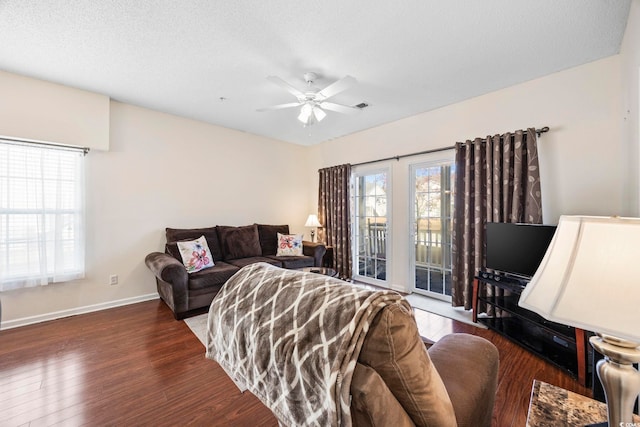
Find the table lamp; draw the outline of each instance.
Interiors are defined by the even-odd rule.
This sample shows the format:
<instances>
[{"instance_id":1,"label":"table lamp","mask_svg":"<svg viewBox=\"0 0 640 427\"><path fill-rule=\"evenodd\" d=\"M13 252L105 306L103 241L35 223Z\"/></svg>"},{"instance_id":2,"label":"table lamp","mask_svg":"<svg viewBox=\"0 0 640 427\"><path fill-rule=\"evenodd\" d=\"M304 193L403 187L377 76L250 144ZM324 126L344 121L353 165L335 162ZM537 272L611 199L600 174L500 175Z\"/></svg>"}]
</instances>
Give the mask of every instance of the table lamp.
<instances>
[{"instance_id":1,"label":"table lamp","mask_svg":"<svg viewBox=\"0 0 640 427\"><path fill-rule=\"evenodd\" d=\"M632 365L640 361L640 248L640 218L562 216L552 241L538 269L518 300L520 306L539 314L548 320L595 332L597 336L590 338L591 345L606 357L597 363L597 371L604 388L607 404L609 426L632 425L633 405L640 391L640 374Z\"/></svg>"},{"instance_id":2,"label":"table lamp","mask_svg":"<svg viewBox=\"0 0 640 427\"><path fill-rule=\"evenodd\" d=\"M315 243L315 232L317 227L321 227L322 226L319 221L316 214L310 214L307 219L306 224L305 222L305 227L312 227L312 229L310 233L311 235L311 241Z\"/></svg>"}]
</instances>

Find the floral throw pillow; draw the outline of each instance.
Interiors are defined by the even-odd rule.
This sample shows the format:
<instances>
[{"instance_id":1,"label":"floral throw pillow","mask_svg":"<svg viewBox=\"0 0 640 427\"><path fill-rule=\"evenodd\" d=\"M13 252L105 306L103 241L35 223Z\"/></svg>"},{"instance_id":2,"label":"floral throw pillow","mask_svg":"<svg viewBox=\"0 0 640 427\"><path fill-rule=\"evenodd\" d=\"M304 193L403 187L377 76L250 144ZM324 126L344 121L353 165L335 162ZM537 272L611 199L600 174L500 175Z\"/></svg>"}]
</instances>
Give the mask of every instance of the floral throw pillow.
<instances>
[{"instance_id":1,"label":"floral throw pillow","mask_svg":"<svg viewBox=\"0 0 640 427\"><path fill-rule=\"evenodd\" d=\"M302 256L303 254L302 235L294 234L285 234L277 233L278 243L276 256Z\"/></svg>"},{"instance_id":2,"label":"floral throw pillow","mask_svg":"<svg viewBox=\"0 0 640 427\"><path fill-rule=\"evenodd\" d=\"M214 266L213 259L205 238L203 235L199 239L188 241L176 242L182 258L183 263L185 266L188 273L193 273Z\"/></svg>"}]
</instances>

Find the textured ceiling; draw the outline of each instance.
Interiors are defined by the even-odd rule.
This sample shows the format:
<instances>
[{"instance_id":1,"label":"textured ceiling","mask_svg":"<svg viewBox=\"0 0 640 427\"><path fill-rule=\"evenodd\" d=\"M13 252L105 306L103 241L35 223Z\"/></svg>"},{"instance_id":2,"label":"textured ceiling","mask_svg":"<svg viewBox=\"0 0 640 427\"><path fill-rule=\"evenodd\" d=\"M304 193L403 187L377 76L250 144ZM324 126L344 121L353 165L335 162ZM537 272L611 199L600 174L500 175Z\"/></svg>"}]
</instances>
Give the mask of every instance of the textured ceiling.
<instances>
[{"instance_id":1,"label":"textured ceiling","mask_svg":"<svg viewBox=\"0 0 640 427\"><path fill-rule=\"evenodd\" d=\"M283 0L58 0L54 1L0 0L0 69L105 94L120 101L294 143L310 145L407 117L618 53L629 11L630 0L455 0L451 1ZM258 108L295 101L294 97L265 78L273 74L304 90L303 73L314 70L320 77L315 84L321 88L346 75L354 76L359 84L331 99L351 106L365 101L371 106L353 116L331 112L321 123L305 128L296 120L298 109L258 112Z\"/></svg>"}]
</instances>

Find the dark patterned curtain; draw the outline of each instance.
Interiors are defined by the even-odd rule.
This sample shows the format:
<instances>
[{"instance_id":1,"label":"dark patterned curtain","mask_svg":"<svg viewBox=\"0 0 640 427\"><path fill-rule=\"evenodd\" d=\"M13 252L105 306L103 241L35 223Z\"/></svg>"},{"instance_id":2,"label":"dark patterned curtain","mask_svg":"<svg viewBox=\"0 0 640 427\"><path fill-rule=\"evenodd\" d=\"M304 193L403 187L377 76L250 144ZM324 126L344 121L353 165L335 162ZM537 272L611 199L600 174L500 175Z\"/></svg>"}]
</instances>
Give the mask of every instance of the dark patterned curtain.
<instances>
[{"instance_id":1,"label":"dark patterned curtain","mask_svg":"<svg viewBox=\"0 0 640 427\"><path fill-rule=\"evenodd\" d=\"M485 248L484 233L486 222L533 223L542 223L541 195L536 133L534 128L530 128L525 131L520 130L515 132L455 144L455 195L453 227L452 305L463 306L467 310L472 307L472 293L473 279L484 265Z\"/></svg>"},{"instance_id":2,"label":"dark patterned curtain","mask_svg":"<svg viewBox=\"0 0 640 427\"><path fill-rule=\"evenodd\" d=\"M324 226L318 230L319 241L323 241L328 245L333 247L334 254L333 259L333 267L341 278L350 279L352 275L350 220L350 186L351 164L346 164L319 170L319 183L318 216L319 222Z\"/></svg>"}]
</instances>

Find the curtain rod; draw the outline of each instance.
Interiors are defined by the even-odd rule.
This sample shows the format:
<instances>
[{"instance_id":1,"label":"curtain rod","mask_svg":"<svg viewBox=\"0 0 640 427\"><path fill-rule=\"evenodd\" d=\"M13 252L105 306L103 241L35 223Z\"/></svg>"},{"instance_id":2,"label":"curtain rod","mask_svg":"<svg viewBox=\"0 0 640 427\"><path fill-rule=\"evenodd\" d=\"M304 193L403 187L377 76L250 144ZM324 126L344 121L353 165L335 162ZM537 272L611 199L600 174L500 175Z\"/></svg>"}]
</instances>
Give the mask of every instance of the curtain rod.
<instances>
[{"instance_id":1,"label":"curtain rod","mask_svg":"<svg viewBox=\"0 0 640 427\"><path fill-rule=\"evenodd\" d=\"M445 147L428 150L390 157L374 160L351 164L351 166L359 166L374 163L390 160L396 160L398 161L402 158L433 153L438 152L450 150L455 148L455 145ZM546 133L550 130L548 126L546 126L539 129L535 129L535 131L539 138L542 133ZM487 141L484 137L483 141Z\"/></svg>"},{"instance_id":2,"label":"curtain rod","mask_svg":"<svg viewBox=\"0 0 640 427\"><path fill-rule=\"evenodd\" d=\"M28 145L38 145L49 148L53 148L69 150L76 151L82 151L85 156L90 150L90 147L82 147L70 145L53 143L41 141L24 139L19 139L4 137L0 136L0 142L5 142L17 144Z\"/></svg>"}]
</instances>

